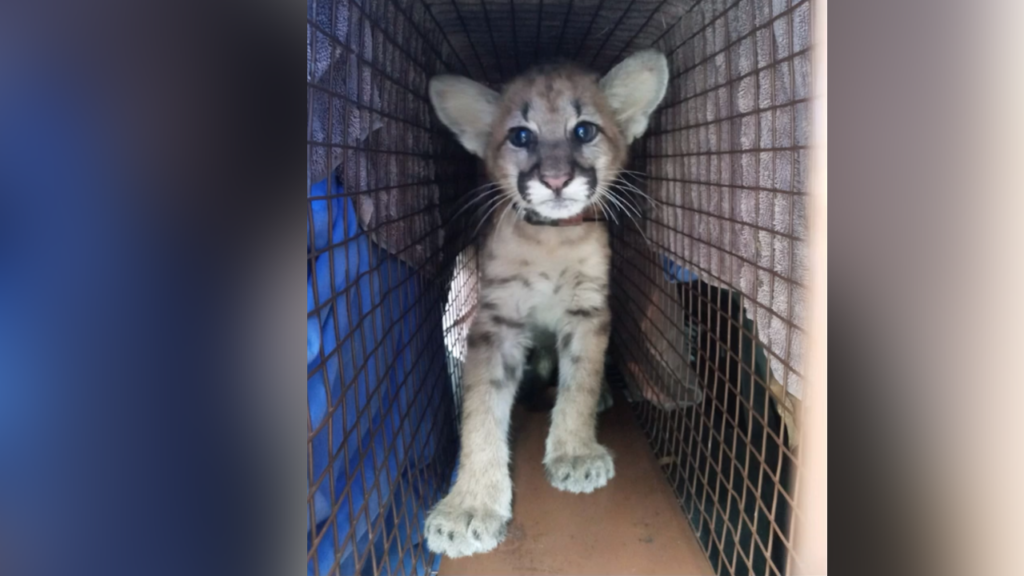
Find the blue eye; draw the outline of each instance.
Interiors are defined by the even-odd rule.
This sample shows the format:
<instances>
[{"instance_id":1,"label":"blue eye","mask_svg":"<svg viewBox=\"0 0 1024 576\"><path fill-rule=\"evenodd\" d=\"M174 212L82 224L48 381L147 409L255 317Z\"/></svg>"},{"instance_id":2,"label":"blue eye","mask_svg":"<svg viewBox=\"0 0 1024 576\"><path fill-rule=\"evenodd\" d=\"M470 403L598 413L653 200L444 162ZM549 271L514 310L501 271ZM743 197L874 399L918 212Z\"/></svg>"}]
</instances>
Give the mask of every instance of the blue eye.
<instances>
[{"instance_id":1,"label":"blue eye","mask_svg":"<svg viewBox=\"0 0 1024 576\"><path fill-rule=\"evenodd\" d=\"M600 131L597 126L590 122L581 122L575 126L573 130L573 134L576 140L581 143L588 143L594 140Z\"/></svg>"},{"instance_id":2,"label":"blue eye","mask_svg":"<svg viewBox=\"0 0 1024 576\"><path fill-rule=\"evenodd\" d=\"M513 146L521 148L528 146L533 140L533 132L526 128L518 127L510 130L509 133L508 140Z\"/></svg>"}]
</instances>

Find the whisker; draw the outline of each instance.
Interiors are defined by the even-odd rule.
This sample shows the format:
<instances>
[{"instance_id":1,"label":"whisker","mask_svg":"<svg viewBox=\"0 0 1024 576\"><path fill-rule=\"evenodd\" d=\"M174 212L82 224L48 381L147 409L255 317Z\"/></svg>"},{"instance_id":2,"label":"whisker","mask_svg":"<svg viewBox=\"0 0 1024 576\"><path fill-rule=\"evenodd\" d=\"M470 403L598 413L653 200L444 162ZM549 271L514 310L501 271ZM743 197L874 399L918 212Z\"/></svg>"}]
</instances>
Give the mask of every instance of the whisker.
<instances>
[{"instance_id":1,"label":"whisker","mask_svg":"<svg viewBox=\"0 0 1024 576\"><path fill-rule=\"evenodd\" d=\"M500 217L497 226L500 227L503 223L504 219L510 212L514 214L516 218L520 218L520 208L515 205L514 201L515 195L510 195L509 199L509 203L507 204Z\"/></svg>"},{"instance_id":2,"label":"whisker","mask_svg":"<svg viewBox=\"0 0 1024 576\"><path fill-rule=\"evenodd\" d=\"M624 208L630 208L637 217L642 217L642 212L637 206L623 197L616 194L613 189L606 189L608 197L614 200Z\"/></svg>"},{"instance_id":3,"label":"whisker","mask_svg":"<svg viewBox=\"0 0 1024 576\"><path fill-rule=\"evenodd\" d=\"M610 189L608 192L610 196L614 197L618 200L625 206L631 209L639 217L644 216L644 210L634 201L623 195L616 193L616 191Z\"/></svg>"},{"instance_id":4,"label":"whisker","mask_svg":"<svg viewBox=\"0 0 1024 576\"><path fill-rule=\"evenodd\" d=\"M500 187L497 183L489 183L476 188L470 191L456 200L456 204L474 201L480 196L485 195Z\"/></svg>"},{"instance_id":5,"label":"whisker","mask_svg":"<svg viewBox=\"0 0 1024 576\"><path fill-rule=\"evenodd\" d=\"M606 219L611 219L617 226L619 223L618 219L615 216L614 211L608 208L605 203L603 197L599 194L596 200L597 204L602 211L605 215Z\"/></svg>"},{"instance_id":6,"label":"whisker","mask_svg":"<svg viewBox=\"0 0 1024 576\"><path fill-rule=\"evenodd\" d=\"M500 187L502 184L495 182L488 182L484 184L475 188L466 194L472 194L480 190L490 187Z\"/></svg>"},{"instance_id":7,"label":"whisker","mask_svg":"<svg viewBox=\"0 0 1024 576\"><path fill-rule=\"evenodd\" d=\"M609 220L609 216L603 205L601 204L600 197L600 187L595 190L595 196L592 201L594 205L596 205L602 212L606 220Z\"/></svg>"},{"instance_id":8,"label":"whisker","mask_svg":"<svg viewBox=\"0 0 1024 576\"><path fill-rule=\"evenodd\" d=\"M463 206L454 214L449 219L453 220L462 214L466 210L485 199L492 198L494 193L501 191L496 188L481 193Z\"/></svg>"},{"instance_id":9,"label":"whisker","mask_svg":"<svg viewBox=\"0 0 1024 576\"><path fill-rule=\"evenodd\" d=\"M449 219L452 220L464 214L464 212L475 205L477 205L493 197L494 193L498 190L496 188L492 188L480 192L472 196L461 199L456 204L457 209Z\"/></svg>"},{"instance_id":10,"label":"whisker","mask_svg":"<svg viewBox=\"0 0 1024 576\"><path fill-rule=\"evenodd\" d=\"M637 208L628 202L612 193L611 191L608 191L608 199L615 203L615 205L630 214L635 214L638 218L643 216Z\"/></svg>"},{"instance_id":11,"label":"whisker","mask_svg":"<svg viewBox=\"0 0 1024 576\"><path fill-rule=\"evenodd\" d=\"M487 202L482 205L477 207L472 216L471 221L477 218L482 211L486 214L488 209L497 204L505 197L501 194L497 194L489 199Z\"/></svg>"},{"instance_id":12,"label":"whisker","mask_svg":"<svg viewBox=\"0 0 1024 576\"><path fill-rule=\"evenodd\" d=\"M601 211L603 215L606 220L610 220L611 219L604 206L601 202L599 198L595 198L595 203L597 206Z\"/></svg>"},{"instance_id":13,"label":"whisker","mask_svg":"<svg viewBox=\"0 0 1024 576\"><path fill-rule=\"evenodd\" d=\"M499 208L503 203L499 202L493 205L477 225L474 231L473 237L477 235L481 226L486 222L493 212ZM508 199L502 196L501 199L507 200L510 204L512 199Z\"/></svg>"},{"instance_id":14,"label":"whisker","mask_svg":"<svg viewBox=\"0 0 1024 576\"><path fill-rule=\"evenodd\" d=\"M626 172L624 173L620 172L611 179L632 185L648 180L646 176L640 173L632 173Z\"/></svg>"},{"instance_id":15,"label":"whisker","mask_svg":"<svg viewBox=\"0 0 1024 576\"><path fill-rule=\"evenodd\" d=\"M618 174L611 179L611 180L620 182L635 186L633 180L636 180L638 182L643 179L632 175L628 175L624 176L622 174Z\"/></svg>"},{"instance_id":16,"label":"whisker","mask_svg":"<svg viewBox=\"0 0 1024 576\"><path fill-rule=\"evenodd\" d=\"M500 216L498 217L497 222L495 228L498 229L502 227L505 218L508 214L513 204L510 200L509 203L505 205L501 212Z\"/></svg>"},{"instance_id":17,"label":"whisker","mask_svg":"<svg viewBox=\"0 0 1024 576\"><path fill-rule=\"evenodd\" d=\"M652 197L634 184L624 180L617 178L612 180L612 184L613 183L617 185L628 189L642 196L654 201Z\"/></svg>"},{"instance_id":18,"label":"whisker","mask_svg":"<svg viewBox=\"0 0 1024 576\"><path fill-rule=\"evenodd\" d=\"M629 210L626 209L620 201L616 198L614 194L608 194L606 197L621 208L626 215L634 224L640 234L648 245L652 245L650 241L646 236L638 221Z\"/></svg>"},{"instance_id":19,"label":"whisker","mask_svg":"<svg viewBox=\"0 0 1024 576\"><path fill-rule=\"evenodd\" d=\"M608 186L628 194L636 194L645 199L655 208L661 208L661 203L647 194L632 186L627 187L613 182L608 184Z\"/></svg>"},{"instance_id":20,"label":"whisker","mask_svg":"<svg viewBox=\"0 0 1024 576\"><path fill-rule=\"evenodd\" d=\"M496 195L488 201L484 207L481 207L476 210L476 214L479 214L482 210L485 214L478 225L478 226L487 220L494 211L500 207L503 200L507 200L511 201L515 197L508 189L503 186L499 186Z\"/></svg>"},{"instance_id":21,"label":"whisker","mask_svg":"<svg viewBox=\"0 0 1024 576\"><path fill-rule=\"evenodd\" d=\"M618 210L629 213L630 212L622 200L616 195L614 191L606 186L601 188L601 194L603 199L611 201ZM628 205L631 208L635 211L635 207ZM609 207L610 211L612 209L610 205Z\"/></svg>"},{"instance_id":22,"label":"whisker","mask_svg":"<svg viewBox=\"0 0 1024 576\"><path fill-rule=\"evenodd\" d=\"M636 223L636 220L632 212L621 204L622 203L611 195L605 197L615 206L625 215Z\"/></svg>"},{"instance_id":23,"label":"whisker","mask_svg":"<svg viewBox=\"0 0 1024 576\"><path fill-rule=\"evenodd\" d=\"M638 188L635 184L626 180L620 178L616 178L611 181L616 184L636 191L639 193L643 194L643 191Z\"/></svg>"},{"instance_id":24,"label":"whisker","mask_svg":"<svg viewBox=\"0 0 1024 576\"><path fill-rule=\"evenodd\" d=\"M646 177L648 174L644 172L629 170L622 169L622 170L617 171L622 174L627 174Z\"/></svg>"}]
</instances>

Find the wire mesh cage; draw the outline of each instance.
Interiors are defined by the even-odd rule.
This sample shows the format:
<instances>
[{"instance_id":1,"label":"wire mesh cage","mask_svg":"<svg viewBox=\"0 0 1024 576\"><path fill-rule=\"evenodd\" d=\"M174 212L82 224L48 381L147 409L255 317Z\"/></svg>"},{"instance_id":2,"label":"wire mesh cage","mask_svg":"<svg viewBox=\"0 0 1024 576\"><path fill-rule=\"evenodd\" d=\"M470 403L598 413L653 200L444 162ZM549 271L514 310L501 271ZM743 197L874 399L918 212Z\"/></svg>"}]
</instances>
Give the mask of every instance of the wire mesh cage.
<instances>
[{"instance_id":1,"label":"wire mesh cage","mask_svg":"<svg viewBox=\"0 0 1024 576\"><path fill-rule=\"evenodd\" d=\"M714 570L720 574L787 574L797 568L791 525L797 511L798 438L807 250L804 208L807 189L811 37L811 0L309 0L307 13L308 287L308 574L428 574L441 560L426 549L421 535L427 510L446 493L456 462L460 365L476 295L475 231L470 219L458 215L463 198L480 182L478 166L431 114L426 82L436 73L453 72L496 86L539 61L563 57L603 71L637 48L656 47L669 57L671 77L667 95L632 152L637 188L651 199L644 214L623 214L612 226L612 303L614 323L608 380L622 387Z\"/></svg>"}]
</instances>

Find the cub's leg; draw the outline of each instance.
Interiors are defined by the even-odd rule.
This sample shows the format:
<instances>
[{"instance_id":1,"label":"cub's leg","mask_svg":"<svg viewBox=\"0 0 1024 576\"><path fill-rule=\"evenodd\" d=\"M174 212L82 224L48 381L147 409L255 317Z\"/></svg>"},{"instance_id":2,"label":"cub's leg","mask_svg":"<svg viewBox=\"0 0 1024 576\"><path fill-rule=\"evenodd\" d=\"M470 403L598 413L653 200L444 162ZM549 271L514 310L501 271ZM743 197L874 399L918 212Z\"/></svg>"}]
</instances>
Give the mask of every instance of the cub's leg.
<instances>
[{"instance_id":1,"label":"cub's leg","mask_svg":"<svg viewBox=\"0 0 1024 576\"><path fill-rule=\"evenodd\" d=\"M460 463L456 481L449 494L434 507L426 519L427 546L430 550L454 558L492 550L503 540L512 512L512 486L509 471L510 452L507 438L512 405L521 376L529 342L524 323L520 320L507 318L492 312L477 316L470 330L463 382L461 441Z\"/></svg>"},{"instance_id":2,"label":"cub's leg","mask_svg":"<svg viewBox=\"0 0 1024 576\"><path fill-rule=\"evenodd\" d=\"M604 307L569 310L567 320L559 331L558 345L559 365L559 389L546 446L544 464L548 480L556 488L575 493L588 493L605 485L615 475L611 453L596 441L596 418L602 390L605 354L610 332L610 312Z\"/></svg>"}]
</instances>

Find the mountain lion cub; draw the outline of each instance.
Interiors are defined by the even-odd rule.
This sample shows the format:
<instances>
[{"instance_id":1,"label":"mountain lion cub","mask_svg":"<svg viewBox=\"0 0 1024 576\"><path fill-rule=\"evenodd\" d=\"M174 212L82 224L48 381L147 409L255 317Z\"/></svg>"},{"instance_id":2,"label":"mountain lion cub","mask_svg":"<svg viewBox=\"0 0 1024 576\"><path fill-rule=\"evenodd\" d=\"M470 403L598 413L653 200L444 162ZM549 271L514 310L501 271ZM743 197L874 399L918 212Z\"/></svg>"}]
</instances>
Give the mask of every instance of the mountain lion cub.
<instances>
[{"instance_id":1,"label":"mountain lion cub","mask_svg":"<svg viewBox=\"0 0 1024 576\"><path fill-rule=\"evenodd\" d=\"M557 352L558 390L543 462L548 480L556 489L587 494L611 481L615 473L612 454L596 440L596 417L611 323L608 301L610 250L606 224L592 220L625 201L614 194L630 143L646 130L649 116L664 96L669 74L664 55L644 50L624 60L602 78L568 64L536 68L513 80L500 94L466 78L445 75L432 78L428 93L438 116L468 151L484 159L491 184L484 206L490 219L480 255L480 306L469 330L464 371L460 461L457 479L449 494L434 507L425 522L428 548L453 558L492 550L503 540L512 512L512 486L509 470L508 430L511 410L528 350L537 342L552 341Z\"/></svg>"}]
</instances>

